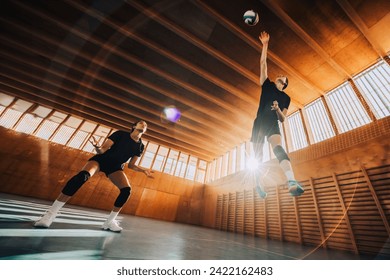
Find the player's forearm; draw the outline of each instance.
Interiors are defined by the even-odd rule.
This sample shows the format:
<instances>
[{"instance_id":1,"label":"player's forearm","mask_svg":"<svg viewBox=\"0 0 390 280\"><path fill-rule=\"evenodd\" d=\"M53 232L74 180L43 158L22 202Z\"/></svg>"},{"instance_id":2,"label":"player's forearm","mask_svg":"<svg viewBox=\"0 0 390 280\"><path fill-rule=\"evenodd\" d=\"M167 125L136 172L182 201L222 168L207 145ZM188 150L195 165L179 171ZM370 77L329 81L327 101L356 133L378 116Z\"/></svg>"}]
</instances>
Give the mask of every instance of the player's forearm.
<instances>
[{"instance_id":1,"label":"player's forearm","mask_svg":"<svg viewBox=\"0 0 390 280\"><path fill-rule=\"evenodd\" d=\"M102 154L106 152L110 147L104 146L104 145L100 147L97 147L96 145L95 149L97 154Z\"/></svg>"},{"instance_id":2,"label":"player's forearm","mask_svg":"<svg viewBox=\"0 0 390 280\"><path fill-rule=\"evenodd\" d=\"M276 111L277 116L279 121L282 122L284 122L286 116L284 114L280 109L279 107Z\"/></svg>"},{"instance_id":3,"label":"player's forearm","mask_svg":"<svg viewBox=\"0 0 390 280\"><path fill-rule=\"evenodd\" d=\"M146 169L140 167L136 165L130 165L129 163L128 168L133 170L137 172L145 172Z\"/></svg>"},{"instance_id":4,"label":"player's forearm","mask_svg":"<svg viewBox=\"0 0 390 280\"><path fill-rule=\"evenodd\" d=\"M264 43L263 46L260 59L260 66L262 67L266 65L267 56L268 46L268 42L266 43Z\"/></svg>"}]
</instances>

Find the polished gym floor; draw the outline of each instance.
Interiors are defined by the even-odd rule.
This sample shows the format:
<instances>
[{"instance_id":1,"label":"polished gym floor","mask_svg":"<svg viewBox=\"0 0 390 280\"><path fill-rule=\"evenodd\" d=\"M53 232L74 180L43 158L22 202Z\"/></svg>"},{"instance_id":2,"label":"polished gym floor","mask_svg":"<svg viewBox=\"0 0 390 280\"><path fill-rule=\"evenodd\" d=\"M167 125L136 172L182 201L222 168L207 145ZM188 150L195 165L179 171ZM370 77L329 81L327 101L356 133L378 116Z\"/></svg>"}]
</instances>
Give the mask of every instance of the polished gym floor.
<instances>
[{"instance_id":1,"label":"polished gym floor","mask_svg":"<svg viewBox=\"0 0 390 280\"><path fill-rule=\"evenodd\" d=\"M63 208L50 229L36 229L32 225L46 210L51 202L42 200L0 193L0 259L5 260L127 260L257 260L343 260L374 259L378 257L356 255L352 253L300 245L295 243L266 240L262 238L222 231L196 226L156 220L121 214L118 219L124 229L121 234L101 230L100 226L108 215L108 211L103 211L67 205Z\"/></svg>"}]
</instances>

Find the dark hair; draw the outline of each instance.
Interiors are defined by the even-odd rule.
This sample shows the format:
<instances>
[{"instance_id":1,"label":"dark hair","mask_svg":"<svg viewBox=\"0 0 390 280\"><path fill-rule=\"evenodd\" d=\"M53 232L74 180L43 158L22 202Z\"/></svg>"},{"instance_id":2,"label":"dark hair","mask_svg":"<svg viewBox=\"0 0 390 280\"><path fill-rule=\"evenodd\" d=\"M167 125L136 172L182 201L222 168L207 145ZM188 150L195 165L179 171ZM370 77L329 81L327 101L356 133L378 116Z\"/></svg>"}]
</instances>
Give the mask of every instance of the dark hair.
<instances>
[{"instance_id":1,"label":"dark hair","mask_svg":"<svg viewBox=\"0 0 390 280\"><path fill-rule=\"evenodd\" d=\"M286 80L282 89L283 91L286 87L287 89L288 83L288 79L286 75Z\"/></svg>"},{"instance_id":2,"label":"dark hair","mask_svg":"<svg viewBox=\"0 0 390 280\"><path fill-rule=\"evenodd\" d=\"M135 131L134 130L136 125L141 122L145 122L147 125L147 122L141 119L139 119L139 120L131 124L131 132Z\"/></svg>"}]
</instances>

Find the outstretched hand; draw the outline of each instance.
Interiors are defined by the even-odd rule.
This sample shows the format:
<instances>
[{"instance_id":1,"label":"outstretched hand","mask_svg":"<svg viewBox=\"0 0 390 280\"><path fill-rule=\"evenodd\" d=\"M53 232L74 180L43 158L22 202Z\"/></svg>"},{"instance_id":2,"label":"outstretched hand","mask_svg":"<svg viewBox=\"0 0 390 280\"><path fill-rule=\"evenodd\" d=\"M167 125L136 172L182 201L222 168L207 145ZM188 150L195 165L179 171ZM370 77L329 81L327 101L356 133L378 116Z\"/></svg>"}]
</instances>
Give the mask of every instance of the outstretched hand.
<instances>
[{"instance_id":1,"label":"outstretched hand","mask_svg":"<svg viewBox=\"0 0 390 280\"><path fill-rule=\"evenodd\" d=\"M259 36L259 40L261 41L263 45L269 42L270 37L268 33L264 31L262 32L261 32Z\"/></svg>"},{"instance_id":2,"label":"outstretched hand","mask_svg":"<svg viewBox=\"0 0 390 280\"><path fill-rule=\"evenodd\" d=\"M91 138L92 136L93 141L89 140L89 141L92 145L94 148L99 148L98 142L94 136L92 134Z\"/></svg>"},{"instance_id":3,"label":"outstretched hand","mask_svg":"<svg viewBox=\"0 0 390 280\"><path fill-rule=\"evenodd\" d=\"M148 170L144 170L145 175L150 178L154 178L154 176L152 175L154 172L154 171L150 169Z\"/></svg>"},{"instance_id":4,"label":"outstretched hand","mask_svg":"<svg viewBox=\"0 0 390 280\"><path fill-rule=\"evenodd\" d=\"M100 147L97 140L96 139L92 134L91 138L92 136L93 141L89 140L89 141L95 149L97 153L97 154L101 154L102 152L100 149Z\"/></svg>"}]
</instances>

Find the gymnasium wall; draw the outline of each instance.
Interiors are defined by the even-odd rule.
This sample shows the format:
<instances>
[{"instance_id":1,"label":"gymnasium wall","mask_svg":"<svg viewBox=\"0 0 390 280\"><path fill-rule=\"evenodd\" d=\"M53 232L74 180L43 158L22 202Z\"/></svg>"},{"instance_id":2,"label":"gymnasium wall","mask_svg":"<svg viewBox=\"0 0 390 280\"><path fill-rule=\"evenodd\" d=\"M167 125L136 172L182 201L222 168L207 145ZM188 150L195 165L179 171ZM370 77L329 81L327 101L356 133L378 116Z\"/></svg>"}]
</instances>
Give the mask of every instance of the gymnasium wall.
<instances>
[{"instance_id":1,"label":"gymnasium wall","mask_svg":"<svg viewBox=\"0 0 390 280\"><path fill-rule=\"evenodd\" d=\"M289 195L285 181L285 177L278 166L277 160L273 160L262 166L263 174L267 173L265 179L265 187L268 193L267 200L261 200L254 190L255 183L253 173L245 171L226 177L206 185L204 194L204 212L210 214L202 217L202 225L209 227L268 238L321 246L329 248L351 251L357 253L381 254L390 257L390 140L390 118L388 117L350 132L345 133L307 148L290 154L297 179L301 181L306 190L302 197L294 198Z\"/></svg>"},{"instance_id":2,"label":"gymnasium wall","mask_svg":"<svg viewBox=\"0 0 390 280\"><path fill-rule=\"evenodd\" d=\"M79 172L88 159L92 154L53 143L28 135L0 127L0 133L2 149L0 149L0 192L15 194L53 201L58 195L69 178ZM125 168L126 173L130 179L132 187L132 194L130 199L123 209L122 213L163 220L194 224L200 224L201 202L204 188L203 184L157 172L154 173L154 179L147 178L144 174L135 172ZM77 193L69 202L71 204L110 211L119 191L102 172L91 178Z\"/></svg>"}]
</instances>

